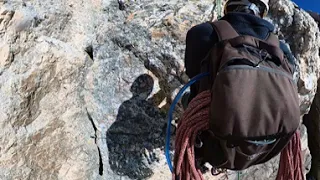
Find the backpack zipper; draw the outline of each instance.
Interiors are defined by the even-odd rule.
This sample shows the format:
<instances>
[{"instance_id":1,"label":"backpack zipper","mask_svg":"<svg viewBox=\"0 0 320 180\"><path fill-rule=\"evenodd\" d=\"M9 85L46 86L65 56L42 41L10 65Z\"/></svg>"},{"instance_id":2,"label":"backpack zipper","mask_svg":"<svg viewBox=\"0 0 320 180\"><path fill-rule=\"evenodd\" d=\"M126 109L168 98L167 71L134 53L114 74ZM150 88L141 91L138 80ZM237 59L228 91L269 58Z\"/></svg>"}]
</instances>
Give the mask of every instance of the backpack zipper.
<instances>
[{"instance_id":1,"label":"backpack zipper","mask_svg":"<svg viewBox=\"0 0 320 180\"><path fill-rule=\"evenodd\" d=\"M289 75L279 70L278 70L268 67L260 65L256 67L255 67L248 65L230 65L232 66L228 66L220 70L217 75L219 75L221 73L230 71L240 69L254 70L263 71L276 74L289 78L290 80L294 80L292 79L294 78Z\"/></svg>"}]
</instances>

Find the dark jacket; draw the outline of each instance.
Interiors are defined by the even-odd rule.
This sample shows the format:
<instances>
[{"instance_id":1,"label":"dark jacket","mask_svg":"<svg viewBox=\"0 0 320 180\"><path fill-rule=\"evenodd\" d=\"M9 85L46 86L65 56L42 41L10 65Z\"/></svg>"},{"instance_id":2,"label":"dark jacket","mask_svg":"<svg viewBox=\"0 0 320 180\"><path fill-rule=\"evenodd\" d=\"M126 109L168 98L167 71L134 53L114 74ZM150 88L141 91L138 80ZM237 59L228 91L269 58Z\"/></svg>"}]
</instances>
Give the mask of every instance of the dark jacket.
<instances>
[{"instance_id":1,"label":"dark jacket","mask_svg":"<svg viewBox=\"0 0 320 180\"><path fill-rule=\"evenodd\" d=\"M186 44L185 61L186 71L187 75L191 78L195 76L200 73L200 64L201 60L205 57L214 44L218 42L218 37L212 26L208 23L203 23L193 27L188 31L186 39ZM248 35L256 37L262 39L266 39L270 33L274 31L274 27L272 24L265 20L256 16L246 13L238 13L229 13L221 19L228 21L237 32L241 35ZM285 44L279 42L281 48L284 52L288 58L290 63L294 64L294 58L288 48Z\"/></svg>"}]
</instances>

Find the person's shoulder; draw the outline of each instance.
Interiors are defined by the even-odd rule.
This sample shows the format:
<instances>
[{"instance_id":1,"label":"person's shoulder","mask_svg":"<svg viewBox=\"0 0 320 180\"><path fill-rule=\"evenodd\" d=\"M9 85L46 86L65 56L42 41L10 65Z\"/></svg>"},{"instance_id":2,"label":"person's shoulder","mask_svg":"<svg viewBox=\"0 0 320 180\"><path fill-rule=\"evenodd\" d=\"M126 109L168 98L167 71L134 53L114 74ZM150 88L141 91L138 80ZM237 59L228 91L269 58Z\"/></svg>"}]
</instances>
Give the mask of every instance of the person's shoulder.
<instances>
[{"instance_id":1,"label":"person's shoulder","mask_svg":"<svg viewBox=\"0 0 320 180\"><path fill-rule=\"evenodd\" d=\"M202 35L211 34L213 30L213 29L212 25L208 22L203 22L205 23L198 24L192 27L188 30L188 34L191 35Z\"/></svg>"},{"instance_id":2,"label":"person's shoulder","mask_svg":"<svg viewBox=\"0 0 320 180\"><path fill-rule=\"evenodd\" d=\"M279 43L280 47L285 54L291 53L291 51L288 44L283 40L279 40Z\"/></svg>"},{"instance_id":3,"label":"person's shoulder","mask_svg":"<svg viewBox=\"0 0 320 180\"><path fill-rule=\"evenodd\" d=\"M289 63L293 65L297 64L296 63L295 60L296 62L294 55L293 55L291 50L289 44L284 41L286 40L279 40L280 45L280 49L282 50L284 54L287 58Z\"/></svg>"}]
</instances>

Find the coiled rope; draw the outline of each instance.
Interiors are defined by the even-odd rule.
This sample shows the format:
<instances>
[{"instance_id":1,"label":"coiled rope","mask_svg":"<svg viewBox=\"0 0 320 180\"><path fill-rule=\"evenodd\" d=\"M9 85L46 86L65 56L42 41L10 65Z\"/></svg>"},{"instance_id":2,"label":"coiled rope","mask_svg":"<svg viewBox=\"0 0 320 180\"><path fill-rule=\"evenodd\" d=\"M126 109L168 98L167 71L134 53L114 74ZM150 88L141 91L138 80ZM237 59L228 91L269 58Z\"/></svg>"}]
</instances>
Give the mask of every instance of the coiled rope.
<instances>
[{"instance_id":1,"label":"coiled rope","mask_svg":"<svg viewBox=\"0 0 320 180\"><path fill-rule=\"evenodd\" d=\"M177 132L176 132L174 161L173 180L205 180L200 170L196 167L195 163L194 144L195 146L196 137L199 132L204 131L209 129L209 109L211 98L211 91L204 91L192 100L183 115L178 124ZM278 173L276 180L303 180L303 172L302 163L301 148L300 133L297 131L294 135L291 140L288 144L283 150L281 154Z\"/></svg>"}]
</instances>

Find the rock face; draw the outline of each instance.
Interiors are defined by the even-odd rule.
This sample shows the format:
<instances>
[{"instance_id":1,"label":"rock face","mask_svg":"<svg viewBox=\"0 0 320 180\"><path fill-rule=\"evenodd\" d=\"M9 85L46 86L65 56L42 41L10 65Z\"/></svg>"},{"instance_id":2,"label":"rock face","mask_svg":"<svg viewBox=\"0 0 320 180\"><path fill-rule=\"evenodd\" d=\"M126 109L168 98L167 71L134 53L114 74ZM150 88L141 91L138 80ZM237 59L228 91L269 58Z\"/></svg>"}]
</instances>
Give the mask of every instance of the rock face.
<instances>
[{"instance_id":1,"label":"rock face","mask_svg":"<svg viewBox=\"0 0 320 180\"><path fill-rule=\"evenodd\" d=\"M278 29L278 33L290 46L293 53L297 60L299 66L298 85L301 103L301 114L304 114L308 112L310 107L310 103L314 97L316 92L317 82L319 75L319 34L319 30L315 21L311 19L307 12L300 10L295 4L290 1L270 1L271 11L270 9L271 17L272 21L277 25Z\"/></svg>"},{"instance_id":2,"label":"rock face","mask_svg":"<svg viewBox=\"0 0 320 180\"><path fill-rule=\"evenodd\" d=\"M166 124L166 113L175 93L187 80L183 69L184 41L187 30L193 25L216 18L222 5L217 5L210 0L194 1L182 1L178 0L166 1L118 1L100 0L78 1L70 0L53 1L45 0L23 1L0 1L0 176L0 180L23 179L93 179L171 179L164 157L164 140ZM319 75L319 31L316 24L309 15L287 0L272 0L270 4L271 12L269 19L277 25L277 32L290 46L298 62L299 72L296 79L301 99L301 115L307 113L315 94ZM266 179L275 177L277 163L273 161L253 168L244 173L245 179ZM235 177L232 172L229 178Z\"/></svg>"}]
</instances>

